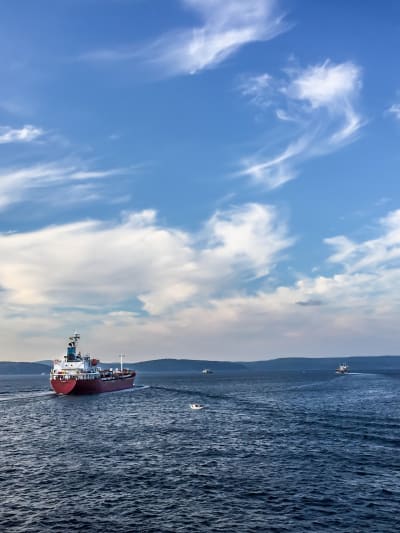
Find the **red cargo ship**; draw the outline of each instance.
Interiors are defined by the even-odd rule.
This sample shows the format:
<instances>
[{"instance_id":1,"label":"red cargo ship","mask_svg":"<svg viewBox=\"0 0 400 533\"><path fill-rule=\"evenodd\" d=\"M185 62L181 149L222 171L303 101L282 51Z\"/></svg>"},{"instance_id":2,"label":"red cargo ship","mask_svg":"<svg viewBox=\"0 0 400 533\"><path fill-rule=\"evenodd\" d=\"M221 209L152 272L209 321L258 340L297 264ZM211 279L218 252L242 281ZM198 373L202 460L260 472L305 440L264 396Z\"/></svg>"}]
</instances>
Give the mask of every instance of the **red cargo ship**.
<instances>
[{"instance_id":1,"label":"red cargo ship","mask_svg":"<svg viewBox=\"0 0 400 533\"><path fill-rule=\"evenodd\" d=\"M55 360L50 375L50 382L51 386L56 393L65 395L70 394L90 394L116 391L133 388L136 372L128 369L123 369L122 360L122 355L120 369L112 369L104 370L98 366L99 360L86 355L82 356L80 351L77 354L77 346L81 336L77 332L69 338L66 356L65 354L62 360Z\"/></svg>"}]
</instances>

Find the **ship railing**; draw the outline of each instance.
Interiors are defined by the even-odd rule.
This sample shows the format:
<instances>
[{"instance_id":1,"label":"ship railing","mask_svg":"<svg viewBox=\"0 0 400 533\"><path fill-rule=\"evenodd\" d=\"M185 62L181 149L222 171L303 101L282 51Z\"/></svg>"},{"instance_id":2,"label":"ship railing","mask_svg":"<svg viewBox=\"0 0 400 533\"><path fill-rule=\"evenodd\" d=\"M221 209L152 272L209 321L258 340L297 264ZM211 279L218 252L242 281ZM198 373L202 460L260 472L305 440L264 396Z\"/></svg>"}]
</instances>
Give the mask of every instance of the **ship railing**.
<instances>
[{"instance_id":1,"label":"ship railing","mask_svg":"<svg viewBox=\"0 0 400 533\"><path fill-rule=\"evenodd\" d=\"M136 374L133 370L127 369L123 369L122 373L119 369L117 370L110 370L102 371L100 372L100 376L103 381L119 379L121 379L134 376Z\"/></svg>"},{"instance_id":2,"label":"ship railing","mask_svg":"<svg viewBox=\"0 0 400 533\"><path fill-rule=\"evenodd\" d=\"M61 374L52 374L51 379L62 381L66 381L71 379L84 380L90 380L97 379L99 378L99 374L95 373L79 374L69 373L65 373Z\"/></svg>"}]
</instances>

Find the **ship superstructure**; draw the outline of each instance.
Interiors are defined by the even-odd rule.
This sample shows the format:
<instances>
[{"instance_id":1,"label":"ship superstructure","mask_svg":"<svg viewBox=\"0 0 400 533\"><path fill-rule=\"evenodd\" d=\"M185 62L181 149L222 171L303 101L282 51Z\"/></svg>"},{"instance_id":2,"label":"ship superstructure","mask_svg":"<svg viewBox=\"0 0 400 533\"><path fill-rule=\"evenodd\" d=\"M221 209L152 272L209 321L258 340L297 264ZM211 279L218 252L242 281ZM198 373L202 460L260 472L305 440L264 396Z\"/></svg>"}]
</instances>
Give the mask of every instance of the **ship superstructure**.
<instances>
[{"instance_id":1,"label":"ship superstructure","mask_svg":"<svg viewBox=\"0 0 400 533\"><path fill-rule=\"evenodd\" d=\"M336 370L336 374L345 374L349 373L349 366L345 363L341 363Z\"/></svg>"}]
</instances>

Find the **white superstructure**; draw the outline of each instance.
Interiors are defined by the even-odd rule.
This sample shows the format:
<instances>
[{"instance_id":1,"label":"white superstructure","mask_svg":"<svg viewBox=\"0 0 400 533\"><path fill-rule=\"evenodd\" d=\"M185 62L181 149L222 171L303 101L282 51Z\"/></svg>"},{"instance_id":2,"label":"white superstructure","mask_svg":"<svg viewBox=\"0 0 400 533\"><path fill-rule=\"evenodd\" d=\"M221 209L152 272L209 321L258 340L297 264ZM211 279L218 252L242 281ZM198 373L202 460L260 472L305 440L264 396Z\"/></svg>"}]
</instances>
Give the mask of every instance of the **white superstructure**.
<instances>
[{"instance_id":1,"label":"white superstructure","mask_svg":"<svg viewBox=\"0 0 400 533\"><path fill-rule=\"evenodd\" d=\"M53 367L51 371L51 379L98 379L100 376L100 368L96 365L100 362L96 359L91 359L90 355L87 354L82 356L80 351L77 352L77 348L80 338L79 333L75 332L69 339L66 353L62 359L54 360Z\"/></svg>"}]
</instances>

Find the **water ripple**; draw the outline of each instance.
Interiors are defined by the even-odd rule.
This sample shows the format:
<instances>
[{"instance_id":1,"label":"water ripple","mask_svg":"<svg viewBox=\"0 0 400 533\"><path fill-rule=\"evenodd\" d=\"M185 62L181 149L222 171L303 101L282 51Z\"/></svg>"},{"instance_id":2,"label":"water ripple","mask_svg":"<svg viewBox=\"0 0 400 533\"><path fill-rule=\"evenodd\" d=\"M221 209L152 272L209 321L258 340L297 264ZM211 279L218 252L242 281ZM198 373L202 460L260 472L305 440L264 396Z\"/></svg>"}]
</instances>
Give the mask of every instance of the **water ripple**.
<instances>
[{"instance_id":1,"label":"water ripple","mask_svg":"<svg viewBox=\"0 0 400 533\"><path fill-rule=\"evenodd\" d=\"M108 532L249 532L393 532L399 530L398 509L400 502L400 409L398 399L400 381L384 375L354 375L336 379L330 375L279 374L254 376L213 374L212 376L138 376L143 387L137 394L109 394L86 397L57 397L49 391L46 378L0 378L2 421L0 467L2 502L0 513L0 530L11 533ZM191 411L188 404L194 401L208 405L204 411Z\"/></svg>"}]
</instances>

